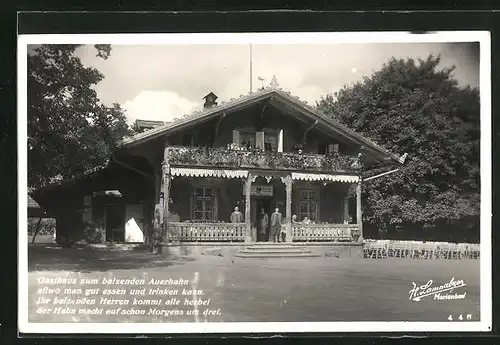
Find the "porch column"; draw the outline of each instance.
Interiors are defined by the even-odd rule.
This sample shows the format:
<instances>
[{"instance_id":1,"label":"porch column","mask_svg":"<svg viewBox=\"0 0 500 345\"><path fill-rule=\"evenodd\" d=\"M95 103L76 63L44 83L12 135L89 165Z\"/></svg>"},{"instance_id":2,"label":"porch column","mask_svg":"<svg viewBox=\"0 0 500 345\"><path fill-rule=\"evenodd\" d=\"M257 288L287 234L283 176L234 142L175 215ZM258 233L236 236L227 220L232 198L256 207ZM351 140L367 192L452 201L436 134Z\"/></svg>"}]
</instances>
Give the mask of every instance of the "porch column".
<instances>
[{"instance_id":1,"label":"porch column","mask_svg":"<svg viewBox=\"0 0 500 345\"><path fill-rule=\"evenodd\" d=\"M346 224L350 223L349 222L349 194L347 191L343 201L344 203L343 221Z\"/></svg>"},{"instance_id":2,"label":"porch column","mask_svg":"<svg viewBox=\"0 0 500 345\"><path fill-rule=\"evenodd\" d=\"M361 198L361 179L360 179L357 184L356 189L356 193L357 211L356 209L357 224L360 232L360 236L358 240L359 242L363 241L362 217Z\"/></svg>"},{"instance_id":3,"label":"porch column","mask_svg":"<svg viewBox=\"0 0 500 345\"><path fill-rule=\"evenodd\" d=\"M164 160L162 172L164 184L163 182L163 215L162 242L164 242L169 234L168 225L169 209L169 205L170 179L171 179L170 172L170 166L168 162L168 148L165 148L164 153Z\"/></svg>"},{"instance_id":4,"label":"porch column","mask_svg":"<svg viewBox=\"0 0 500 345\"><path fill-rule=\"evenodd\" d=\"M245 215L246 231L245 242L251 242L251 222L250 207L251 201L250 197L251 193L252 175L250 171L245 182Z\"/></svg>"},{"instance_id":5,"label":"porch column","mask_svg":"<svg viewBox=\"0 0 500 345\"><path fill-rule=\"evenodd\" d=\"M152 221L149 222L150 224L147 237L147 243L153 244L154 240L154 234L158 232L162 222L162 220L157 218L156 212L157 206L160 202L163 183L162 182L163 175L162 174L162 166L160 162L155 164L154 173L155 180L154 189L155 187L154 194L154 199L152 204L152 208L148 214Z\"/></svg>"},{"instance_id":6,"label":"porch column","mask_svg":"<svg viewBox=\"0 0 500 345\"><path fill-rule=\"evenodd\" d=\"M293 181L291 175L289 175L285 178L286 194L286 217L288 221L286 226L286 230L287 234L286 241L291 243L292 241L292 191Z\"/></svg>"}]
</instances>

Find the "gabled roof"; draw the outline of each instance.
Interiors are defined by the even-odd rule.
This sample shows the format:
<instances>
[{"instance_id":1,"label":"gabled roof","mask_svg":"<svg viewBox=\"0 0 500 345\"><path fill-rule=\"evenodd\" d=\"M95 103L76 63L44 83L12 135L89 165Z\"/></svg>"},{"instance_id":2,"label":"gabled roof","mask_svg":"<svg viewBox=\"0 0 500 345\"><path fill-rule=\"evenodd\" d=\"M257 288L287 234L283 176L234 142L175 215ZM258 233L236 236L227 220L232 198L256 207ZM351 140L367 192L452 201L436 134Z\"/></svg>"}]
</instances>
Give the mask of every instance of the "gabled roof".
<instances>
[{"instance_id":1,"label":"gabled roof","mask_svg":"<svg viewBox=\"0 0 500 345\"><path fill-rule=\"evenodd\" d=\"M396 162L403 163L403 161L396 155L379 145L348 128L344 125L315 109L290 93L278 88L268 88L245 95L243 95L236 99L232 99L228 102L222 102L218 105L213 107L200 110L188 115L178 118L173 121L144 132L123 139L118 146L124 148L134 146L165 135L187 125L192 124L215 117L224 113L236 111L247 107L264 100L271 99L289 106L300 112L303 116L313 121L318 121L330 131L348 139L351 141L363 146L369 150Z\"/></svg>"}]
</instances>

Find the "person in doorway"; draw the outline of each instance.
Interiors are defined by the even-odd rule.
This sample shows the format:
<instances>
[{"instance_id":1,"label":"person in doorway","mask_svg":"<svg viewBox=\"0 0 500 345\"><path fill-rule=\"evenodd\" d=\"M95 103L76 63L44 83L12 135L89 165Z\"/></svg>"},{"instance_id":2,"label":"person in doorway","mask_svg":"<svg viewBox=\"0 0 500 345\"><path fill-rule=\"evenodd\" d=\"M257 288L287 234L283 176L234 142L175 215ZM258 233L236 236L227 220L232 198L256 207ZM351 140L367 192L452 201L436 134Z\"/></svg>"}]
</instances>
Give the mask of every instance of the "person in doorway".
<instances>
[{"instance_id":1,"label":"person in doorway","mask_svg":"<svg viewBox=\"0 0 500 345\"><path fill-rule=\"evenodd\" d=\"M297 216L294 214L292 217L292 224L296 224L300 222L297 221Z\"/></svg>"},{"instance_id":2,"label":"person in doorway","mask_svg":"<svg viewBox=\"0 0 500 345\"><path fill-rule=\"evenodd\" d=\"M282 225L282 216L280 212L278 207L276 207L274 212L271 216L271 225L270 223L271 229L271 235L273 239L273 242L280 242L280 240L279 236L281 231Z\"/></svg>"},{"instance_id":3,"label":"person in doorway","mask_svg":"<svg viewBox=\"0 0 500 345\"><path fill-rule=\"evenodd\" d=\"M238 207L235 207L234 210L231 215L230 218L231 223L242 223L243 221L243 216L241 212L240 212Z\"/></svg>"},{"instance_id":4,"label":"person in doorway","mask_svg":"<svg viewBox=\"0 0 500 345\"><path fill-rule=\"evenodd\" d=\"M264 208L261 208L260 217L259 215L258 232L258 241L266 241L266 237L267 231L269 224L269 217Z\"/></svg>"}]
</instances>

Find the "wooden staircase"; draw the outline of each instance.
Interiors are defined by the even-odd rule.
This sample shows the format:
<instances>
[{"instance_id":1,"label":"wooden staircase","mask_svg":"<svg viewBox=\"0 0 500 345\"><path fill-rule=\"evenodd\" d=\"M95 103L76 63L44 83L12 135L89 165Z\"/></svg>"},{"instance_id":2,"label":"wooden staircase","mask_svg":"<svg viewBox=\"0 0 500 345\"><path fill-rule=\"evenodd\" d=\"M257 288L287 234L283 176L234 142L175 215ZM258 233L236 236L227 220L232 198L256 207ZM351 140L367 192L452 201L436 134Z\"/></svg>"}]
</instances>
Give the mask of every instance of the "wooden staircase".
<instances>
[{"instance_id":1,"label":"wooden staircase","mask_svg":"<svg viewBox=\"0 0 500 345\"><path fill-rule=\"evenodd\" d=\"M241 249L238 253L234 255L235 257L246 258L296 258L317 257L322 256L318 254L313 254L311 250L306 247L302 245L299 246L288 243L277 243L264 242L248 246L245 249Z\"/></svg>"}]
</instances>

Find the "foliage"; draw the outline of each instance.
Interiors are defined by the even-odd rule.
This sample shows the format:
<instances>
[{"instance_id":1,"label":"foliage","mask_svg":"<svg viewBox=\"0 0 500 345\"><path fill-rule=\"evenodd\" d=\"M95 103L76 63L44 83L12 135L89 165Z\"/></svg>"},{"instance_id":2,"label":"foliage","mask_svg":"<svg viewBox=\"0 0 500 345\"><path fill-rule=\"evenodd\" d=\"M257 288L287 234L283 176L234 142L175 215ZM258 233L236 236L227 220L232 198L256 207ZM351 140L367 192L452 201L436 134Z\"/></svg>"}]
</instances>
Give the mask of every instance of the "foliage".
<instances>
[{"instance_id":1,"label":"foliage","mask_svg":"<svg viewBox=\"0 0 500 345\"><path fill-rule=\"evenodd\" d=\"M28 167L28 184L33 187L43 186L56 177L66 179L80 175L93 168L105 165L110 153L121 138L130 132L124 114L118 103L108 107L101 104L93 87L105 77L94 68L84 66L75 52L79 45L41 45L33 49L28 55ZM111 49L110 45L96 45L97 57L108 59Z\"/></svg>"},{"instance_id":2,"label":"foliage","mask_svg":"<svg viewBox=\"0 0 500 345\"><path fill-rule=\"evenodd\" d=\"M43 218L42 217L41 222L38 218L29 218L27 223L28 227L28 233L29 237L34 235L38 225L38 229L38 233L37 236L40 236L53 235L55 231L56 227L56 223L55 219L51 218ZM39 226L38 224L39 222L40 221L40 222Z\"/></svg>"},{"instance_id":3,"label":"foliage","mask_svg":"<svg viewBox=\"0 0 500 345\"><path fill-rule=\"evenodd\" d=\"M407 225L425 227L445 226L450 225L459 226L477 223L479 212L479 173L480 107L478 90L467 87L460 87L453 77L454 68L439 68L440 58L429 56L426 60L400 59L391 59L377 72L352 86L344 87L338 94L324 96L317 105L322 111L395 153L408 153L408 159L399 172L366 183L364 187L364 221L383 231L399 230Z\"/></svg>"},{"instance_id":4,"label":"foliage","mask_svg":"<svg viewBox=\"0 0 500 345\"><path fill-rule=\"evenodd\" d=\"M235 168L239 167L250 168L257 167L265 169L272 168L270 169L278 168L290 170L334 172L335 171L359 171L355 163L357 163L357 158L335 153L326 156L320 155L303 154L282 152L273 152L263 151L259 149L254 149L247 150L240 147L232 146L228 149L224 148L192 147L170 147L168 159L171 164L209 166L217 166Z\"/></svg>"}]
</instances>

